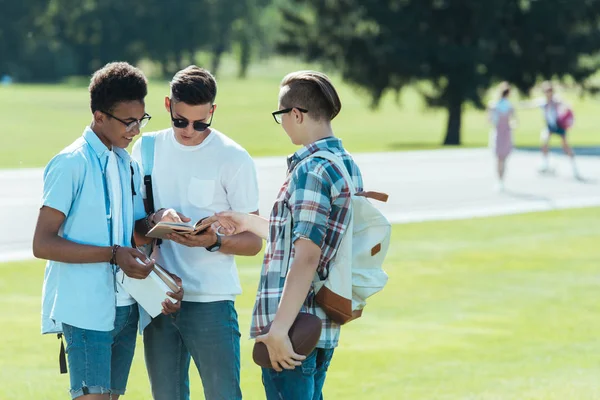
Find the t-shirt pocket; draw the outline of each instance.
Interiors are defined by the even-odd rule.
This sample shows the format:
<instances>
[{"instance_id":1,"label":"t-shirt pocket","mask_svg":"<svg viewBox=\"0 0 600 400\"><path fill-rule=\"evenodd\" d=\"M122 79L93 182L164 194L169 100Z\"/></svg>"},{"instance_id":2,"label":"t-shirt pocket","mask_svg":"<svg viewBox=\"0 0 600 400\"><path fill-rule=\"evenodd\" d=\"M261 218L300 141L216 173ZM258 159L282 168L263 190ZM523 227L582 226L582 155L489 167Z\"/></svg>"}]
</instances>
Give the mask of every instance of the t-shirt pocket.
<instances>
[{"instance_id":1,"label":"t-shirt pocket","mask_svg":"<svg viewBox=\"0 0 600 400\"><path fill-rule=\"evenodd\" d=\"M192 177L188 185L188 201L193 205L200 208L204 208L209 206L212 204L215 190L215 181L211 180L201 179L196 177Z\"/></svg>"}]
</instances>

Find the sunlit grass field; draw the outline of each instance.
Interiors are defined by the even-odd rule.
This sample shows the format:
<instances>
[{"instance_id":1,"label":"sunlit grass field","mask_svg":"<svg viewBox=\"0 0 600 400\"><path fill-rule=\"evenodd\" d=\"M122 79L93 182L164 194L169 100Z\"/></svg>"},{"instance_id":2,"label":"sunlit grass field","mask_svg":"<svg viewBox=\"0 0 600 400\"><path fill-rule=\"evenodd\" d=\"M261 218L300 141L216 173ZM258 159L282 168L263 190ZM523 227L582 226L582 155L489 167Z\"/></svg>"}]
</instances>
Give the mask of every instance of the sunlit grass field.
<instances>
[{"instance_id":1,"label":"sunlit grass field","mask_svg":"<svg viewBox=\"0 0 600 400\"><path fill-rule=\"evenodd\" d=\"M78 137L91 119L86 79L58 85L16 85L0 87L0 135L2 142L0 149L0 168L40 167L45 165L51 157ZM339 90L343 105L342 112L333 122L334 130L351 152L390 151L439 147L443 139L447 117L444 110L426 108L421 98L414 89L407 88L398 99L391 93L386 96L378 110L370 109L370 98L363 92L346 84L334 73L332 77ZM232 63L225 63L225 68L218 77L219 84L217 100L218 108L215 115L213 125L248 149L252 156L286 155L295 149L281 128L275 124L270 114L277 108L278 85L282 77L288 72L313 66L287 59L274 59L252 67L248 78L244 80L237 79ZM600 141L600 115L597 111L600 104L600 100L592 98L581 98L572 92L564 92L564 97L573 105L576 115L576 124L570 135L575 145L597 145ZM145 108L153 117L146 130L158 130L170 126L169 116L163 106L163 97L168 94L168 81L151 81ZM487 144L489 129L484 112L466 107L463 119L463 145L468 146L483 146ZM543 121L540 110L524 110L519 113L519 125L515 133L517 146L537 146Z\"/></svg>"},{"instance_id":2,"label":"sunlit grass field","mask_svg":"<svg viewBox=\"0 0 600 400\"><path fill-rule=\"evenodd\" d=\"M391 245L385 267L390 277L387 288L371 300L362 318L346 326L330 369L325 388L325 399L388 399L429 400L436 399L505 400L579 400L600 399L600 314L598 261L600 257L600 233L595 222L600 216L600 208L585 209L448 222L435 222L394 226ZM67 399L68 376L59 374L57 360L59 344L55 337L39 335L40 299L44 263L40 261L0 264L0 322L4 328L0 346L0 399ZM258 367L253 364L251 357L252 342L246 339L259 272L260 258L239 258L239 267L244 293L236 301L242 333L242 389L246 399L264 399ZM140 340L125 400L150 399ZM196 371L192 370L192 399L204 398Z\"/></svg>"}]
</instances>

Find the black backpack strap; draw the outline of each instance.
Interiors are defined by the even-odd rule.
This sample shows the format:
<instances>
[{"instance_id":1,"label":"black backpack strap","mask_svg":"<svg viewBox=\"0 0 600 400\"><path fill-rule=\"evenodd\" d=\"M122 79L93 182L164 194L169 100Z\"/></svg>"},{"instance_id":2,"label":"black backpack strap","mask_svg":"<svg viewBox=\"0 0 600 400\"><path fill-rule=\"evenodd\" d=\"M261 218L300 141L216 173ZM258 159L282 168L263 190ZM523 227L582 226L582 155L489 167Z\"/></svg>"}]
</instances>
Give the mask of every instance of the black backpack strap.
<instances>
[{"instance_id":1,"label":"black backpack strap","mask_svg":"<svg viewBox=\"0 0 600 400\"><path fill-rule=\"evenodd\" d=\"M65 375L68 371L67 370L66 353L63 338L63 334L58 332L57 337L60 342L59 363L60 373Z\"/></svg>"},{"instance_id":2,"label":"black backpack strap","mask_svg":"<svg viewBox=\"0 0 600 400\"><path fill-rule=\"evenodd\" d=\"M145 175L144 178L144 183L146 191L147 212L151 213L155 211L154 200L153 196L152 183L151 175Z\"/></svg>"}]
</instances>

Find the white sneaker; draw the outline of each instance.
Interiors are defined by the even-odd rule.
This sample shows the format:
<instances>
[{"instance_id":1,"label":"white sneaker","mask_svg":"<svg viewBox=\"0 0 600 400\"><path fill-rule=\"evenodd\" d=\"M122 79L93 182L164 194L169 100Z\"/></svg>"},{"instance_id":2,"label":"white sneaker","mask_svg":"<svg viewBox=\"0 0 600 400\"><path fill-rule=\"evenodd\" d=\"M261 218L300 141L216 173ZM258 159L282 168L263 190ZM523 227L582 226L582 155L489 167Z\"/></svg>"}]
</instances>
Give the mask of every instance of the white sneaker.
<instances>
[{"instance_id":1,"label":"white sneaker","mask_svg":"<svg viewBox=\"0 0 600 400\"><path fill-rule=\"evenodd\" d=\"M494 188L496 192L503 192L505 190L505 186L503 181L498 181L494 187Z\"/></svg>"}]
</instances>

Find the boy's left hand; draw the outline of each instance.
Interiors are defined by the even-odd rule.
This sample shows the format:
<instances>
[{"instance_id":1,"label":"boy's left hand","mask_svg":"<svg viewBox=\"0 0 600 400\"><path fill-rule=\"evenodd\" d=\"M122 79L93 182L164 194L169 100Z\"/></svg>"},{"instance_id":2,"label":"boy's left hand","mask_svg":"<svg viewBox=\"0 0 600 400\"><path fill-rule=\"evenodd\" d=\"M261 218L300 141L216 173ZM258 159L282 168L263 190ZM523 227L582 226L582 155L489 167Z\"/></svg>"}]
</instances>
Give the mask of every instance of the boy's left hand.
<instances>
[{"instance_id":1,"label":"boy's left hand","mask_svg":"<svg viewBox=\"0 0 600 400\"><path fill-rule=\"evenodd\" d=\"M161 313L165 315L171 314L177 311L181 308L181 302L183 299L184 294L184 290L182 284L182 280L176 275L166 271L175 281L180 288L179 292L167 292L166 294L171 298L172 298L178 301L175 303L171 302L169 299L165 299L162 303L163 308Z\"/></svg>"},{"instance_id":2,"label":"boy's left hand","mask_svg":"<svg viewBox=\"0 0 600 400\"><path fill-rule=\"evenodd\" d=\"M294 351L289 337L287 332L272 327L268 333L257 337L255 341L264 343L267 347L272 366L276 371L280 372L284 369L293 369L301 365L306 356L300 355Z\"/></svg>"},{"instance_id":3,"label":"boy's left hand","mask_svg":"<svg viewBox=\"0 0 600 400\"><path fill-rule=\"evenodd\" d=\"M217 239L216 234L212 228L210 228L198 234L170 234L166 236L166 238L175 242L182 245L189 247L207 247L211 246L216 243Z\"/></svg>"}]
</instances>

